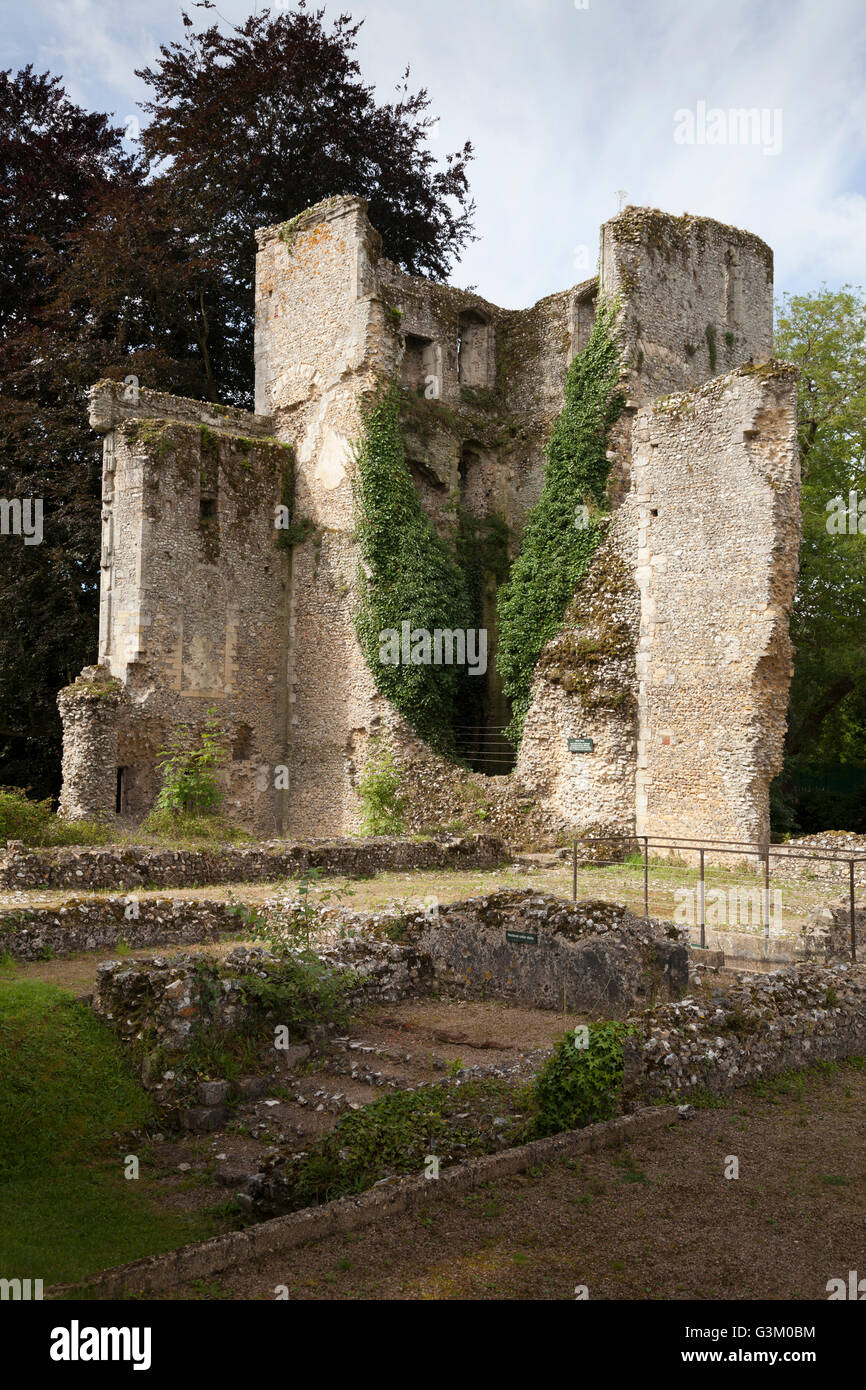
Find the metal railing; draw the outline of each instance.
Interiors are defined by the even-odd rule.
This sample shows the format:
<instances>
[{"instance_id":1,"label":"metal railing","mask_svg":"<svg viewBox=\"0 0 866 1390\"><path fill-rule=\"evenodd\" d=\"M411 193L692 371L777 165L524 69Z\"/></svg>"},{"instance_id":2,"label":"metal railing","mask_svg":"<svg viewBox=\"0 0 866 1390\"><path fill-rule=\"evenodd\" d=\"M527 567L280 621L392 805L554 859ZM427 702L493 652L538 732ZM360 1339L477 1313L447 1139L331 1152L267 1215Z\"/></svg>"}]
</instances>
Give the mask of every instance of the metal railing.
<instances>
[{"instance_id":1,"label":"metal railing","mask_svg":"<svg viewBox=\"0 0 866 1390\"><path fill-rule=\"evenodd\" d=\"M642 855L644 920L649 921L649 853L652 848L670 853L696 852L699 856L698 904L701 949L706 949L706 861L707 855L754 857L763 866L762 922L766 939L770 934L770 861L798 859L848 864L849 913L851 960L857 961L856 930L855 869L858 864L866 864L866 850L838 854L801 846L709 838L701 840L694 837L650 836L624 832L607 835L595 835L575 838L573 844L573 900L577 902L578 862L578 845L598 844L633 845ZM623 862L621 858L604 861L593 859L589 861L599 867Z\"/></svg>"}]
</instances>

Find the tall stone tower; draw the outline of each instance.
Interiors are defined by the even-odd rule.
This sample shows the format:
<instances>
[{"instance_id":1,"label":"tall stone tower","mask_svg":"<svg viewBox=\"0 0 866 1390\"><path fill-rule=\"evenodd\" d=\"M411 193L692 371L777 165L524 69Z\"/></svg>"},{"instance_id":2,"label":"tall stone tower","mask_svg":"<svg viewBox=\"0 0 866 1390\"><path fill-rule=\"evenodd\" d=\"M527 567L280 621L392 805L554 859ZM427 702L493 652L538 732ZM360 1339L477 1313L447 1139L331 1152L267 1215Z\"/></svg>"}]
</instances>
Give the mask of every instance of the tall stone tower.
<instances>
[{"instance_id":1,"label":"tall stone tower","mask_svg":"<svg viewBox=\"0 0 866 1390\"><path fill-rule=\"evenodd\" d=\"M232 758L224 773L228 813L261 833L318 836L357 832L361 811L357 785L373 739L387 738L412 785L438 789L430 812L441 817L470 777L489 792L494 808L532 799L550 828L601 826L754 840L767 832L767 786L780 761L791 657L787 632L799 538L794 373L772 361L772 256L760 239L706 220L628 208L602 228L600 276L521 311L503 311L474 294L405 275L386 259L360 199L335 198L257 236L255 415L101 383L92 392L91 422L104 436L103 549L99 662L59 697L65 722L63 810L69 815L143 815L158 792L157 755L179 723L199 724L212 706L231 739ZM613 521L561 632L542 654L516 768L487 779L434 756L377 688L352 628L359 573L353 483L361 404L384 377L398 379L407 463L431 522L446 535L455 499L479 521L496 516L507 529L512 556L544 478L544 447L561 406L567 365L589 340L599 295L617 303L627 405L610 439ZM491 731L508 721L495 666L496 576L487 573L483 598L493 657L482 698ZM593 751L571 752L576 737Z\"/></svg>"}]
</instances>

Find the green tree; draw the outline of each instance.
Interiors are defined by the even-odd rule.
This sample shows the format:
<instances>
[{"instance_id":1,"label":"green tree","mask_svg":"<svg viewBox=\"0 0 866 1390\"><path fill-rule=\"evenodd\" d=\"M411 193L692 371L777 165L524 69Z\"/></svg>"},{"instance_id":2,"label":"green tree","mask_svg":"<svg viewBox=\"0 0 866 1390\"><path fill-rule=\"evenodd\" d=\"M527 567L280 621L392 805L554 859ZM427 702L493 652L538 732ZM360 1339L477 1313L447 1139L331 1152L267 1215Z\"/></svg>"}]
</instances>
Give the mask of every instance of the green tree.
<instances>
[{"instance_id":1,"label":"green tree","mask_svg":"<svg viewBox=\"0 0 866 1390\"><path fill-rule=\"evenodd\" d=\"M199 31L184 13L185 39L161 47L158 61L137 73L152 89L152 98L141 103L150 120L142 134L142 146L158 185L188 248L195 248L196 265L189 284L187 327L199 344L209 397L252 405L255 229L286 221L332 194L355 194L369 200L371 220L383 239L384 253L410 273L445 279L455 256L471 237L474 207L468 192L467 165L473 154L468 142L439 167L428 142L430 100L426 91L409 92L407 67L395 101L378 104L373 88L363 81L355 53L361 23L342 13L326 29L323 9L313 10L300 0L296 8L274 15L267 9L223 30L218 23Z\"/></svg>"},{"instance_id":2,"label":"green tree","mask_svg":"<svg viewBox=\"0 0 866 1390\"><path fill-rule=\"evenodd\" d=\"M779 828L790 828L797 780L809 766L850 763L866 766L866 533L866 514L854 534L836 534L827 527L838 507L827 506L839 498L847 505L850 491L866 499L866 315L862 293L849 285L834 291L825 286L815 293L785 297L777 310L776 355L800 366L798 433L802 474L802 541L799 578L791 626L796 653L790 703L785 772L776 787L777 807L786 802L789 815Z\"/></svg>"},{"instance_id":3,"label":"green tree","mask_svg":"<svg viewBox=\"0 0 866 1390\"><path fill-rule=\"evenodd\" d=\"M0 72L0 498L37 498L43 506L43 543L25 546L19 537L0 536L0 781L31 786L40 797L56 792L59 782L60 724L55 695L94 655L99 531L99 449L86 421L86 388L117 361L106 325L81 313L53 313L63 272L94 210L116 187L132 185L141 174L122 146L122 134L102 115L88 113L70 101L58 79L27 69Z\"/></svg>"}]
</instances>

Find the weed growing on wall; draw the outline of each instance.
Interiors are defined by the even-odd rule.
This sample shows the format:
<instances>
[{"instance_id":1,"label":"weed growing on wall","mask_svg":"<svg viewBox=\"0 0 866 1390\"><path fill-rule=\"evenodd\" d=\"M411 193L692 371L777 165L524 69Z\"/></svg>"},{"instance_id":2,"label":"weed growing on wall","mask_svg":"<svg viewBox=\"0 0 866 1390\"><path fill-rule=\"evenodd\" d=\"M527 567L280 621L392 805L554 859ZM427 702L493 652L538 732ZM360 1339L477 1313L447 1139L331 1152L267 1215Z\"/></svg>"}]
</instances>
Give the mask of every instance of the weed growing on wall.
<instances>
[{"instance_id":1,"label":"weed growing on wall","mask_svg":"<svg viewBox=\"0 0 866 1390\"><path fill-rule=\"evenodd\" d=\"M251 929L251 934L275 954L284 958L301 951L311 952L315 934L326 923L323 911L327 905L341 905L344 898L354 895L350 888L320 887L323 871L320 867L307 870L299 879L294 895L269 902L265 910L249 908L237 903L231 910Z\"/></svg>"},{"instance_id":2,"label":"weed growing on wall","mask_svg":"<svg viewBox=\"0 0 866 1390\"><path fill-rule=\"evenodd\" d=\"M572 362L566 379L565 404L554 425L551 439L546 448L546 471L541 497L529 514L518 557L499 596L499 640L497 664L514 711L508 737L519 743L529 705L533 673L544 646L557 633L580 580L585 576L605 530L606 488L610 465L606 456L608 433L623 407L623 396L616 390L620 372L620 351L614 337L615 304L601 304L588 345Z\"/></svg>"},{"instance_id":3,"label":"weed growing on wall","mask_svg":"<svg viewBox=\"0 0 866 1390\"><path fill-rule=\"evenodd\" d=\"M422 738L439 752L452 752L454 715L461 674L458 667L446 664L382 664L380 634L390 629L399 632L407 621L412 631L471 629L473 607L466 580L446 541L439 537L422 504L405 459L400 425L398 389L392 383L362 412L363 428L357 452L358 468L355 492L358 538L362 563L359 579L360 599L354 618L356 635L379 691L390 700Z\"/></svg>"},{"instance_id":4,"label":"weed growing on wall","mask_svg":"<svg viewBox=\"0 0 866 1390\"><path fill-rule=\"evenodd\" d=\"M407 801L401 794L401 774L388 747L373 739L368 760L358 788L359 798L362 805L362 829L366 835L400 835L404 830L403 814Z\"/></svg>"},{"instance_id":5,"label":"weed growing on wall","mask_svg":"<svg viewBox=\"0 0 866 1390\"><path fill-rule=\"evenodd\" d=\"M204 724L198 734L185 724L179 726L172 741L158 754L157 763L161 771L163 783L155 808L157 814L198 817L213 814L221 803L223 794L216 777L217 770L228 760L229 754L225 735L220 725L215 707L209 707Z\"/></svg>"}]
</instances>

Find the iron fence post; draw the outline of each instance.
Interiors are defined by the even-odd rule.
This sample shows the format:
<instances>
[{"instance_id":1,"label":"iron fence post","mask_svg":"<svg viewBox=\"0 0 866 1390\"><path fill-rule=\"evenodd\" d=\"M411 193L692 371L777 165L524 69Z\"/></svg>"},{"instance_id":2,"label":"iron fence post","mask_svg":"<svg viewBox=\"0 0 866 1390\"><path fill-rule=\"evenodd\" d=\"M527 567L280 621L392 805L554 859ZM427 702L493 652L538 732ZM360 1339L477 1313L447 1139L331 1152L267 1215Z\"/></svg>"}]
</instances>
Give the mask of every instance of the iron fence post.
<instances>
[{"instance_id":1,"label":"iron fence post","mask_svg":"<svg viewBox=\"0 0 866 1390\"><path fill-rule=\"evenodd\" d=\"M706 949L705 912L705 851L703 847L699 850L700 856L699 908L700 916L700 941L701 949Z\"/></svg>"},{"instance_id":2,"label":"iron fence post","mask_svg":"<svg viewBox=\"0 0 866 1390\"><path fill-rule=\"evenodd\" d=\"M857 957L856 950L855 896L855 862L853 859L849 861L849 903L850 919L851 949L852 961L856 962Z\"/></svg>"},{"instance_id":3,"label":"iron fence post","mask_svg":"<svg viewBox=\"0 0 866 1390\"><path fill-rule=\"evenodd\" d=\"M644 899L644 919L646 923L649 919L648 900L648 836L644 834L643 877Z\"/></svg>"},{"instance_id":4,"label":"iron fence post","mask_svg":"<svg viewBox=\"0 0 866 1390\"><path fill-rule=\"evenodd\" d=\"M577 903L577 840L575 837L573 844L573 901Z\"/></svg>"}]
</instances>

